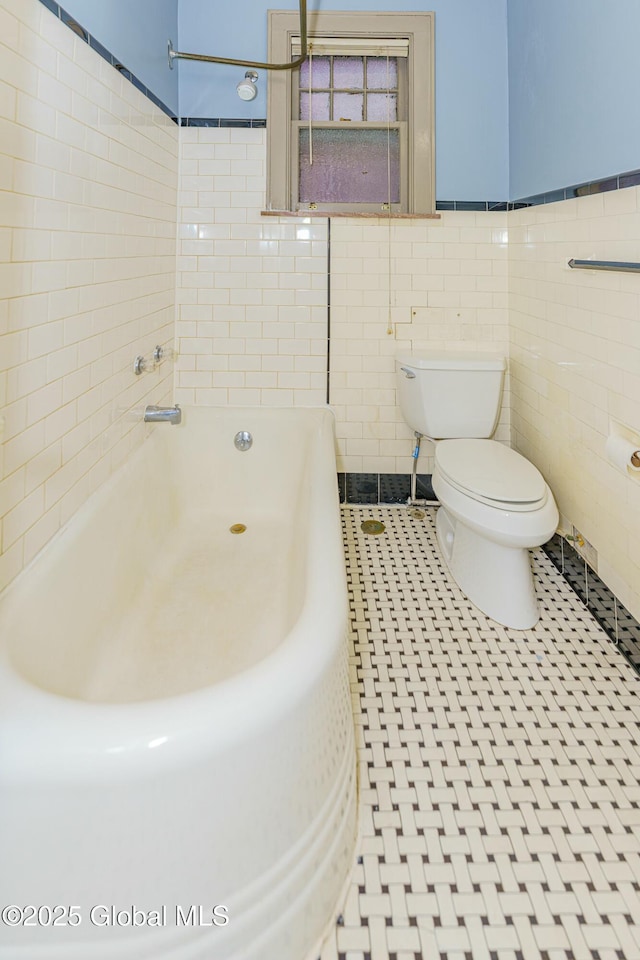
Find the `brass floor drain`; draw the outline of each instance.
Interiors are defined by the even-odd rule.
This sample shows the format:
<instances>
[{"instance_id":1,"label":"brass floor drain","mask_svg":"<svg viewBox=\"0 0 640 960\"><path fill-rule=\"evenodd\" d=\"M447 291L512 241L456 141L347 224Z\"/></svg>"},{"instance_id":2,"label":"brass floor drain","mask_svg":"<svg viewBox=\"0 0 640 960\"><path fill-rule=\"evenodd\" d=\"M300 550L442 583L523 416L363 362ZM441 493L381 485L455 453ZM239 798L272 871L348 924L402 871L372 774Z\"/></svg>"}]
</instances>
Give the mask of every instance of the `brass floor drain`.
<instances>
[{"instance_id":1,"label":"brass floor drain","mask_svg":"<svg viewBox=\"0 0 640 960\"><path fill-rule=\"evenodd\" d=\"M229 529L232 534L240 534L246 531L247 527L241 523L237 523L232 525Z\"/></svg>"},{"instance_id":2,"label":"brass floor drain","mask_svg":"<svg viewBox=\"0 0 640 960\"><path fill-rule=\"evenodd\" d=\"M385 526L382 522L374 520L366 520L361 523L361 529L365 534L372 535L381 535L385 530Z\"/></svg>"},{"instance_id":3,"label":"brass floor drain","mask_svg":"<svg viewBox=\"0 0 640 960\"><path fill-rule=\"evenodd\" d=\"M426 515L425 511L418 507L409 507L407 511L408 515L413 519L421 520L425 519Z\"/></svg>"}]
</instances>

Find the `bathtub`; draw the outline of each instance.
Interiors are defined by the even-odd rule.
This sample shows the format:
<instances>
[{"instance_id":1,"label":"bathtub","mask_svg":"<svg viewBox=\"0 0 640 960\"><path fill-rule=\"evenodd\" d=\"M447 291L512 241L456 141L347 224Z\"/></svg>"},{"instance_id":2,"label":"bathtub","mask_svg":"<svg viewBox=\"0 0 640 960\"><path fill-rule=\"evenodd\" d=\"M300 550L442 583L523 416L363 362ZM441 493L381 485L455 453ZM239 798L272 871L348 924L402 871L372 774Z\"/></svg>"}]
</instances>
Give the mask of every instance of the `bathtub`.
<instances>
[{"instance_id":1,"label":"bathtub","mask_svg":"<svg viewBox=\"0 0 640 960\"><path fill-rule=\"evenodd\" d=\"M0 907L9 906L0 923L0 958L15 960L315 960L322 937L335 915L352 859L356 827L354 743L346 652L347 597L336 486L332 415L326 410L186 409L182 426L153 425L145 442L0 597ZM243 453L234 448L234 435L244 429L253 434L253 446Z\"/></svg>"}]
</instances>

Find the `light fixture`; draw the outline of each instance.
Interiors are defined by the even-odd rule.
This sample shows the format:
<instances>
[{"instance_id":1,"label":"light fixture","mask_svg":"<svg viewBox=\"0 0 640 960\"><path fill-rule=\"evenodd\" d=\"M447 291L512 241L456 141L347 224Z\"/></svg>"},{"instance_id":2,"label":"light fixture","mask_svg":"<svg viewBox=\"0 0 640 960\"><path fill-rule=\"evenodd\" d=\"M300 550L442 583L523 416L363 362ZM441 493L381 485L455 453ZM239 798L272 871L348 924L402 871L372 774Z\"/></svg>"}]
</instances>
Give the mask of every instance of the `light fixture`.
<instances>
[{"instance_id":1,"label":"light fixture","mask_svg":"<svg viewBox=\"0 0 640 960\"><path fill-rule=\"evenodd\" d=\"M258 73L252 69L245 72L245 79L240 81L236 87L238 95L242 100L251 101L255 99L258 91L257 88Z\"/></svg>"}]
</instances>

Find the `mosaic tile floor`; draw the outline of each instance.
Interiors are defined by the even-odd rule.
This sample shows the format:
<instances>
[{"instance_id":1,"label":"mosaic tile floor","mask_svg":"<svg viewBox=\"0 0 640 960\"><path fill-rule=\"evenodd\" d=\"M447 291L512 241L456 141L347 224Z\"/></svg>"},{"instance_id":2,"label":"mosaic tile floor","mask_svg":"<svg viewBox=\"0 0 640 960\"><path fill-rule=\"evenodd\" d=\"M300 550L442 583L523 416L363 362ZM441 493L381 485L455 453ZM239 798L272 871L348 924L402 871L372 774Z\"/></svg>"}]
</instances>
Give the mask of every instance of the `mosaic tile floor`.
<instances>
[{"instance_id":1,"label":"mosaic tile floor","mask_svg":"<svg viewBox=\"0 0 640 960\"><path fill-rule=\"evenodd\" d=\"M534 629L522 632L501 627L480 614L450 580L437 549L432 510L424 520L411 520L404 508L342 507L351 609L351 660L360 775L360 839L341 921L323 948L321 960L640 960L640 680L545 556L538 551L533 562L543 617ZM384 521L386 533L367 537L359 526L368 517Z\"/></svg>"}]
</instances>

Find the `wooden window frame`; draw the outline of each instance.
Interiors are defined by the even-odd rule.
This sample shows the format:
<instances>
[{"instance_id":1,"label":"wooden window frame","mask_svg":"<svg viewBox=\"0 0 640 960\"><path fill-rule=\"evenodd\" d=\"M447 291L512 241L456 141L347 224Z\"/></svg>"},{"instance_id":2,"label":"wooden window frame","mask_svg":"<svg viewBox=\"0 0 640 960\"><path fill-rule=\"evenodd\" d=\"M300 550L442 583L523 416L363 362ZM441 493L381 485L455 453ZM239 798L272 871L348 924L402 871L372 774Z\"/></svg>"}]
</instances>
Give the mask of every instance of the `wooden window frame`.
<instances>
[{"instance_id":1,"label":"wooden window frame","mask_svg":"<svg viewBox=\"0 0 640 960\"><path fill-rule=\"evenodd\" d=\"M409 44L406 72L407 91L406 172L401 177L401 203L396 210L379 209L379 216L408 215L433 215L435 207L434 94L434 12L399 13L326 11L310 13L308 26L309 40L315 36L406 39ZM300 122L293 116L294 94L298 87L298 73L292 78L292 70L270 74L267 104L267 213L311 213L333 215L339 211L331 205L320 205L306 211L294 201L293 189L297 181L297 133ZM290 59L293 38L299 36L298 14L293 11L269 10L268 15L269 39L269 58L280 63ZM346 205L339 204L341 215L374 215L370 206L362 213L363 204Z\"/></svg>"}]
</instances>

